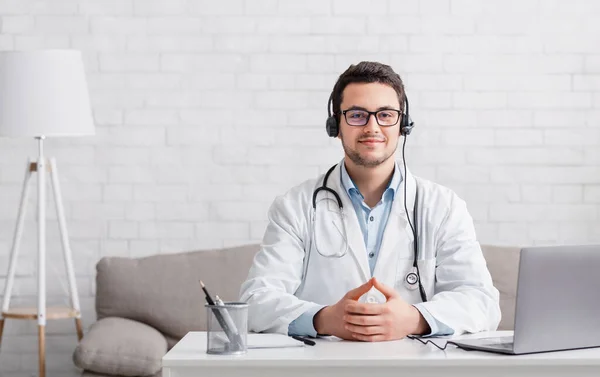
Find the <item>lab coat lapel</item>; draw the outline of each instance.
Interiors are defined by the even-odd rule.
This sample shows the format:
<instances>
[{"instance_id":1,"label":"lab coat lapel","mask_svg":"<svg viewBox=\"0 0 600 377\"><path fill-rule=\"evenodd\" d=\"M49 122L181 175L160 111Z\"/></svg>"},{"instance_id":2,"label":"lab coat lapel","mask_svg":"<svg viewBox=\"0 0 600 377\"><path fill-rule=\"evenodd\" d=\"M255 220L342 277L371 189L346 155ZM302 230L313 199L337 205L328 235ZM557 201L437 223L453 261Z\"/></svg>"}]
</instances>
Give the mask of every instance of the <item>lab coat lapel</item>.
<instances>
[{"instance_id":1,"label":"lab coat lapel","mask_svg":"<svg viewBox=\"0 0 600 377\"><path fill-rule=\"evenodd\" d=\"M374 275L380 279L386 284L393 287L396 280L396 269L400 259L413 258L413 250L412 243L414 237L407 216L404 206L404 179L406 179L407 190L406 205L408 209L410 218L414 227L413 211L415 198L416 186L414 177L409 172L405 174L402 168L396 163L396 167L401 169L403 179L395 193L390 213L383 236L376 264L374 270Z\"/></svg>"},{"instance_id":2,"label":"lab coat lapel","mask_svg":"<svg viewBox=\"0 0 600 377\"><path fill-rule=\"evenodd\" d=\"M330 175L327 186L336 191L341 199L345 216L343 218L346 227L349 250L359 269L365 282L369 280L371 275L366 248L361 230L355 210L347 193L342 186L340 177L342 160ZM339 214L338 204L333 195L326 193L331 200L327 200L328 209L336 214L332 218L338 229L343 233L342 219Z\"/></svg>"}]
</instances>

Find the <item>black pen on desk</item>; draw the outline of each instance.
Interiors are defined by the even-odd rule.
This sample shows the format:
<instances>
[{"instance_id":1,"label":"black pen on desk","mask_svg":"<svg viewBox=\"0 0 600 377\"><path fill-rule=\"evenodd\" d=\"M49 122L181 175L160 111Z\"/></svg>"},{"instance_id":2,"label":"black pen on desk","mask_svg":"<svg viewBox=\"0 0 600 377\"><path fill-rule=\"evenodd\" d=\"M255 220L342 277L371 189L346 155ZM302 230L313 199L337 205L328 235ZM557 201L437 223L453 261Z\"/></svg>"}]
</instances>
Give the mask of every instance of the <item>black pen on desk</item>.
<instances>
[{"instance_id":1,"label":"black pen on desk","mask_svg":"<svg viewBox=\"0 0 600 377\"><path fill-rule=\"evenodd\" d=\"M292 338L296 340L300 341L307 345L311 346L315 346L316 344L317 343L313 341L309 339L308 339L295 335L291 335Z\"/></svg>"}]
</instances>

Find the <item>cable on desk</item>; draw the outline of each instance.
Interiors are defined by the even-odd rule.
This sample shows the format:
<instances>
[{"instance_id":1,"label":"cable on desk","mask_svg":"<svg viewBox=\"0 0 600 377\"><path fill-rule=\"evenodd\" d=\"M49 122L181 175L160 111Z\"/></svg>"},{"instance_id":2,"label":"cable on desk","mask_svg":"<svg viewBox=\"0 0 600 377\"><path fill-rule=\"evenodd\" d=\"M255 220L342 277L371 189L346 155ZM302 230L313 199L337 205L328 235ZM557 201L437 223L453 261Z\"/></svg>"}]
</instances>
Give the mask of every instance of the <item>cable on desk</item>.
<instances>
[{"instance_id":1,"label":"cable on desk","mask_svg":"<svg viewBox=\"0 0 600 377\"><path fill-rule=\"evenodd\" d=\"M450 341L446 341L446 344L442 347L441 347L434 342L430 340L422 341L419 337L411 336L407 336L407 338L418 341L425 345L426 345L429 343L433 344L433 345L439 349L444 351L448 345L449 344L457 345L454 342Z\"/></svg>"}]
</instances>

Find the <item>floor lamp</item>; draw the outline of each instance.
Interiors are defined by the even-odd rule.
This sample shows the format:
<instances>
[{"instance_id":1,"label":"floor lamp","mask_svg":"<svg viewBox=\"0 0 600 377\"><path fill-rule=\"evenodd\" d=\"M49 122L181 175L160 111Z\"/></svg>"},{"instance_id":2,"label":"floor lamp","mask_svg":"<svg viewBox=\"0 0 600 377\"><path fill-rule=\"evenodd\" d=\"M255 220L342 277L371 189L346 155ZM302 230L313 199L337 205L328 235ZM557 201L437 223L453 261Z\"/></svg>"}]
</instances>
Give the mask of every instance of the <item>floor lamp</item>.
<instances>
[{"instance_id":1,"label":"floor lamp","mask_svg":"<svg viewBox=\"0 0 600 377\"><path fill-rule=\"evenodd\" d=\"M80 308L73 265L59 183L55 158L46 159L44 155L44 140L49 137L94 135L94 128L82 58L80 51L68 50L48 50L25 52L0 52L0 137L29 137L37 139L38 155L36 162L27 161L16 226L13 239L0 319L0 343L5 320L10 318L37 320L38 325L39 367L41 377L45 377L45 330L46 320L68 318L75 318L77 336L80 341L83 335ZM37 308L10 308L10 303L28 199L30 178L37 172L37 213L38 261L37 265L38 291ZM46 175L48 171L54 195L68 281L71 307L46 307L46 226L45 222L46 194Z\"/></svg>"}]
</instances>

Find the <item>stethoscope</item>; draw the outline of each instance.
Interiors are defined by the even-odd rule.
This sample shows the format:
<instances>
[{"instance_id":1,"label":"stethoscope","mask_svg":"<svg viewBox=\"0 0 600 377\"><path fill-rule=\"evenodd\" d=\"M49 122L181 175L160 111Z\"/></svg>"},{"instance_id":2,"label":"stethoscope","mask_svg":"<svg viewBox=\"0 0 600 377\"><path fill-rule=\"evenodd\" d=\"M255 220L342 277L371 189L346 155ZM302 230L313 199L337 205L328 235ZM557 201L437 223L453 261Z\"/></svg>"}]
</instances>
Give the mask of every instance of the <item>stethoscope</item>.
<instances>
[{"instance_id":1,"label":"stethoscope","mask_svg":"<svg viewBox=\"0 0 600 377\"><path fill-rule=\"evenodd\" d=\"M345 221L345 212L342 201L338 193L327 186L327 182L330 175L338 164L336 164L327 171L324 177L322 185L314 190L312 197L312 216L314 244L318 254L326 258L340 258L346 255L349 247ZM317 215L316 212L317 196L320 191L325 191L331 193L337 202L342 222L343 231L341 231L345 246L342 253L327 254L323 254L318 247L317 237L315 237ZM405 286L410 290L419 289L422 301L426 302L427 298L421 282L419 269L417 261L418 255L417 217L418 189L417 184L415 195L415 201L413 211L414 227L409 216L407 216L414 238L413 246L414 256L412 268L405 277ZM406 204L406 184L407 178L404 179L404 205L406 213L409 214ZM406 164L404 160L404 171L406 171ZM404 143L407 141L405 137Z\"/></svg>"}]
</instances>

